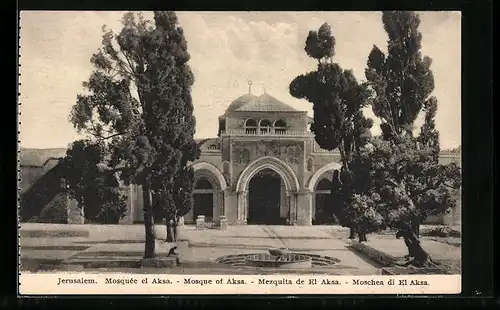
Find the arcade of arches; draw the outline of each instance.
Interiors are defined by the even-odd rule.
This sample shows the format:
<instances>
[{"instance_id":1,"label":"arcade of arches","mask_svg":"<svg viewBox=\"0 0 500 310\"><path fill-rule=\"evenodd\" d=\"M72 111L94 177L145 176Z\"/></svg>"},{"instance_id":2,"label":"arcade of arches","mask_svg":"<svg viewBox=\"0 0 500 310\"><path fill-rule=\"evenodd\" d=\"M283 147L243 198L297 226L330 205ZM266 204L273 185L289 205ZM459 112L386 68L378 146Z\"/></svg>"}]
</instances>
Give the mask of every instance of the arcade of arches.
<instances>
[{"instance_id":1,"label":"arcade of arches","mask_svg":"<svg viewBox=\"0 0 500 310\"><path fill-rule=\"evenodd\" d=\"M337 222L329 203L331 183L332 170L324 169L311 177L308 183L301 187L294 170L284 162L274 157L266 157L247 165L245 169L239 174L233 187L229 187L226 176L227 169L220 169L208 163L199 164L194 166L195 173L194 204L192 209L184 218L185 223L194 223L198 215L204 215L207 222L217 222L221 215L225 215L229 222L233 224L264 225L284 225L288 224L307 225L320 225L333 224ZM313 188L312 192L308 187Z\"/></svg>"},{"instance_id":2,"label":"arcade of arches","mask_svg":"<svg viewBox=\"0 0 500 310\"><path fill-rule=\"evenodd\" d=\"M184 218L185 223L195 222L197 215L204 215L207 221L218 222L223 214L230 224L295 224L299 225L328 224L334 222L329 195L333 171L341 168L340 152L321 148L310 129L313 120L306 111L296 109L266 92L258 96L251 93L251 83L249 83L249 92L242 95L231 102L223 114L218 117L218 137L195 139L201 155L191 164L195 173L194 206ZM131 185L122 189L127 197L127 212L120 222L130 224L144 221L143 210L144 194L140 186ZM81 223L83 219L75 201L72 201L67 222ZM439 160L444 163L454 162L461 166L461 154L442 153ZM453 214L449 220L460 222L460 212L459 207ZM442 218L432 222L437 224L446 220Z\"/></svg>"}]
</instances>

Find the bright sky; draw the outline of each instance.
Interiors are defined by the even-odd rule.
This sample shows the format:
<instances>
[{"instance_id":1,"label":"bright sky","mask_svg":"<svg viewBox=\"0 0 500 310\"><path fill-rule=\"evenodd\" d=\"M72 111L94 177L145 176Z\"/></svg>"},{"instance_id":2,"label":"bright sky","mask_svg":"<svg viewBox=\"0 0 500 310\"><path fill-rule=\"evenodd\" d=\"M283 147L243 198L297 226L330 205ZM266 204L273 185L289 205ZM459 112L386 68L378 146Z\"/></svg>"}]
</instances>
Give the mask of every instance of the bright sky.
<instances>
[{"instance_id":1,"label":"bright sky","mask_svg":"<svg viewBox=\"0 0 500 310\"><path fill-rule=\"evenodd\" d=\"M315 62L306 55L303 49L308 30L317 30L325 21L330 24L337 43L335 60L345 69L352 69L359 80L365 80L364 73L368 54L374 44L385 50L387 37L382 25L380 12L178 12L180 23L184 30L191 56L190 65L196 77L192 92L197 120L196 138L216 137L218 124L217 117L223 113L232 100L248 92L248 80L253 80L252 93L260 95L265 87L268 93L297 109L307 111L312 115L312 107L309 102L291 97L288 92L288 85L295 76L315 69ZM118 32L120 28L120 20L124 12L77 12L21 11L20 48L21 77L20 138L22 147L42 148L65 147L79 136L68 120L70 110L82 88L82 82L88 79L91 72L90 57L101 45L101 28L104 24ZM460 12L421 12L422 52L433 59L432 69L435 77L435 95L438 99L437 127L440 132L441 147L445 149L457 147L461 142L461 17ZM149 12L145 12L146 18L153 15ZM379 129L376 121L375 134ZM420 128L421 118L416 125Z\"/></svg>"}]
</instances>

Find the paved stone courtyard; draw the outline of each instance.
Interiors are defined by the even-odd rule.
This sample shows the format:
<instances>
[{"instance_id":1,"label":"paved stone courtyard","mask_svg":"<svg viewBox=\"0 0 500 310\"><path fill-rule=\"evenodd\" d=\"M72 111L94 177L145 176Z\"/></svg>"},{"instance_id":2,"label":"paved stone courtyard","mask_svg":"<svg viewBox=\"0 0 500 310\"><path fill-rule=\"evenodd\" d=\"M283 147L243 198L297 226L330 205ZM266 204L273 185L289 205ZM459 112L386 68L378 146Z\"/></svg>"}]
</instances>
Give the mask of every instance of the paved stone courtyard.
<instances>
[{"instance_id":1,"label":"paved stone courtyard","mask_svg":"<svg viewBox=\"0 0 500 310\"><path fill-rule=\"evenodd\" d=\"M353 274L380 274L380 265L351 248L347 230L341 227L333 226L271 226L250 225L246 226L229 226L227 230L208 229L198 230L193 226L182 226L179 230L179 258L182 265L174 270L162 270L167 273L186 273L231 272L231 266L222 266L214 261L219 257L234 254L266 253L271 248L286 248L292 251L333 257L341 260L337 266L320 270L321 272L346 275ZM28 223L21 226L20 250L23 269L40 270L32 266L41 265L62 266L69 262L106 260L131 259L140 260L144 249L144 225L69 225L35 224ZM369 245L402 257L406 248L403 241L390 236L369 235ZM440 257L456 259L460 257L460 248L428 239L422 245L432 254L439 253ZM156 255L165 255L172 245L159 241L156 245ZM165 239L166 235L165 227L158 224L155 228L158 239ZM250 271L233 269L238 273L246 273ZM120 268L106 271L120 271ZM152 273L163 271L151 270Z\"/></svg>"}]
</instances>

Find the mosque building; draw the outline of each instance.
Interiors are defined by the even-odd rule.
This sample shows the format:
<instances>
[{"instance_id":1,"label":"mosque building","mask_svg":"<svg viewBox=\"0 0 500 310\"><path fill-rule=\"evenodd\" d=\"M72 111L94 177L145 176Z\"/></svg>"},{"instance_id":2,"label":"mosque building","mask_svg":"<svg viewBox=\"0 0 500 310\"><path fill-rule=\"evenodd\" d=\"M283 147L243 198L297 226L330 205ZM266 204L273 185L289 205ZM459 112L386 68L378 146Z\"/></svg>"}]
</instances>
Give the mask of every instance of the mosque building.
<instances>
[{"instance_id":1,"label":"mosque building","mask_svg":"<svg viewBox=\"0 0 500 310\"><path fill-rule=\"evenodd\" d=\"M323 149L315 142L314 135L308 128L312 120L305 111L298 111L265 92L259 96L253 95L250 89L248 93L237 98L228 106L224 114L218 117L219 126L217 138L197 140L201 151L199 159L192 163L195 173L194 205L192 209L184 218L184 223L194 223L199 215L205 215L205 221L216 223L223 214L229 223L238 225L253 224L283 225L290 224L302 225L323 224L334 224L336 220L328 202L333 172L341 168L340 154L337 150L331 151ZM137 222L142 220L142 198L134 200L138 205L130 210L130 214L125 221ZM459 157L442 155L444 161L459 161ZM135 191L136 196L140 196L142 191Z\"/></svg>"},{"instance_id":2,"label":"mosque building","mask_svg":"<svg viewBox=\"0 0 500 310\"><path fill-rule=\"evenodd\" d=\"M305 111L299 111L282 102L266 92L259 96L252 94L250 88L248 93L237 98L228 106L224 114L218 117L219 128L217 137L197 141L201 151L200 157L192 163L195 174L194 205L192 209L184 218L184 223L194 223L199 215L205 215L205 221L217 223L221 216L225 216L229 224L237 225L256 224L281 225L293 224L297 225L334 224L336 220L332 215L327 199L330 192L333 171L341 168L340 154L336 150L328 151L323 149L315 142L313 133L308 129L312 120ZM126 189L128 198L128 207L127 214L120 222L124 224L143 222L142 190L135 185ZM71 202L68 222L82 222L75 202ZM460 164L460 156L456 154L442 154L441 160L447 162L454 161ZM459 208L450 218L459 218Z\"/></svg>"}]
</instances>

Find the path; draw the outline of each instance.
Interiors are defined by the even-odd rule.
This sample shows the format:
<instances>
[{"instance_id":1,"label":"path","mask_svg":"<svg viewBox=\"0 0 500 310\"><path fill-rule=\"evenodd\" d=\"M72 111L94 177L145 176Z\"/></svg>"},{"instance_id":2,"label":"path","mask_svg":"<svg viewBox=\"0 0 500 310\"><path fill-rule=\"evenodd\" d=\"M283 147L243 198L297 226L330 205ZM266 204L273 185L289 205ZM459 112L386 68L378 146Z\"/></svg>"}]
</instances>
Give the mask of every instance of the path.
<instances>
[{"instance_id":1,"label":"path","mask_svg":"<svg viewBox=\"0 0 500 310\"><path fill-rule=\"evenodd\" d=\"M341 260L340 264L348 267L343 273L355 272L370 274L378 274L378 266L349 248L348 230L342 227L330 226L271 226L245 225L243 226L229 226L227 230L208 229L198 230L193 226L182 226L179 230L179 241L180 259L184 266L195 268L216 268L215 261L219 256L238 254L268 252L270 248L287 248L291 251L331 256ZM22 224L21 231L21 257L23 261L59 261L71 259L98 259L125 258L140 260L144 249L144 225L65 225L33 224ZM403 241L393 238L369 235L369 245L388 252L397 257L406 251ZM437 259L456 259L460 257L460 248L433 241L427 240L422 244ZM172 245L157 242L157 254L164 255ZM166 233L164 225L156 225L155 230L159 239L165 238Z\"/></svg>"},{"instance_id":2,"label":"path","mask_svg":"<svg viewBox=\"0 0 500 310\"><path fill-rule=\"evenodd\" d=\"M360 273L377 274L379 269L346 247L347 243L337 238L323 229L313 226L269 226L249 225L247 226L229 226L227 230L196 230L195 227L186 226L180 234L180 238L187 241L190 246L181 250L181 262L194 263L201 260L214 262L218 257L226 255L267 252L272 248L286 248L290 251L323 255L338 258L346 269L338 272L342 274Z\"/></svg>"}]
</instances>

